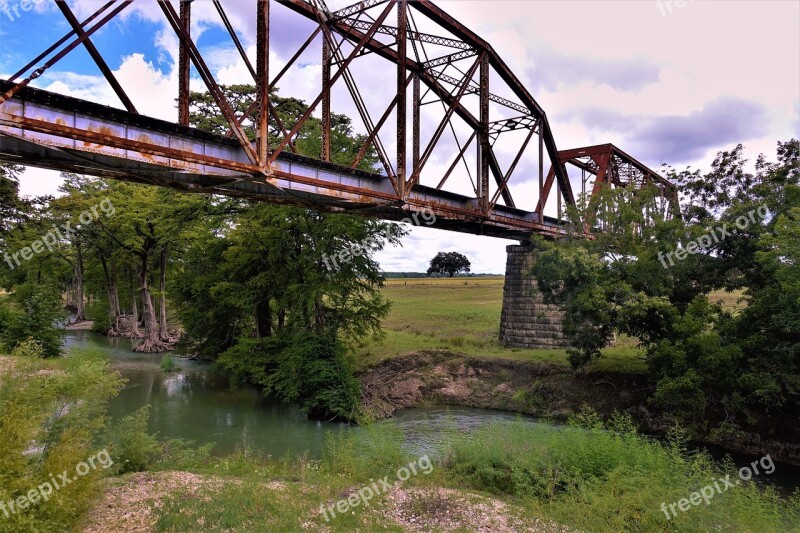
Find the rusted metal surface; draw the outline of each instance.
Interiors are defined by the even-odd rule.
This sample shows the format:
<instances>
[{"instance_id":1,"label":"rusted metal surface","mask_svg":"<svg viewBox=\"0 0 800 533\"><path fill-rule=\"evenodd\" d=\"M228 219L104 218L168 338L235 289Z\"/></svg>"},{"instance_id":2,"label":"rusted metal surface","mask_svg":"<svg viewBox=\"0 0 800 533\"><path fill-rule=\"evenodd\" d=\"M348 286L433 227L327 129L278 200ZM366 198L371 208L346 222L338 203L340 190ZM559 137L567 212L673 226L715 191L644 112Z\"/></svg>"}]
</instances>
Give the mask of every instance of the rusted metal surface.
<instances>
[{"instance_id":1,"label":"rusted metal surface","mask_svg":"<svg viewBox=\"0 0 800 533\"><path fill-rule=\"evenodd\" d=\"M678 215L677 192L667 180L610 144L559 152L544 111L488 43L429 0L363 0L332 13L322 0L274 0L317 26L270 83L270 0L255 1L257 63L253 66L221 0L213 0L222 23L257 86L256 96L243 114L234 110L191 36L191 0L179 0L179 14L170 2L157 2L179 42L178 124L141 117L89 37L118 16L132 1L108 2L81 23L64 3L58 4L72 30L0 86L0 157L27 164L171 187L197 193L209 192L323 209L346 210L400 220L410 207L434 209L442 229L526 240L531 232L549 236L564 235L561 206L575 203L567 167L596 178L592 189L595 199L603 187L656 184L674 216ZM129 112L25 88L79 45L84 45ZM270 99L270 92L315 41L320 40L322 52L320 92L294 124L284 124ZM331 90L345 84L365 131L365 141L351 163L342 167L331 163ZM396 94L376 112L367 106L352 70L355 62L367 54L386 61L386 78L396 77ZM190 68L193 64L230 129L225 137L190 129ZM322 131L320 161L296 155L295 138L321 103ZM423 149L421 141L423 105L442 106L438 124ZM532 179L539 182L533 197L521 199L535 210L518 209L512 193L517 183ZM356 170L371 148L377 156L384 175ZM451 179L469 179L473 191L465 195L446 191ZM558 218L545 217L545 208L555 195ZM495 151L495 145L521 141L519 149ZM396 139L394 153L388 153L381 135ZM444 174L430 170L432 160L449 166ZM249 138L243 124L255 125L256 140ZM269 146L270 132L279 133L276 145ZM455 118L465 123L467 131L456 127ZM439 142L452 134L454 143ZM397 123L386 126L394 112Z\"/></svg>"},{"instance_id":2,"label":"rusted metal surface","mask_svg":"<svg viewBox=\"0 0 800 533\"><path fill-rule=\"evenodd\" d=\"M612 144L604 144L566 150L558 152L562 163L594 178L587 210L587 216L584 224L587 232L592 224L597 214L599 194L604 187L625 187L632 186L636 189L641 189L647 186L656 186L660 197L666 205L661 216L667 219L680 216L680 208L676 186L645 165ZM554 172L551 168L545 181L536 212L542 214L553 183Z\"/></svg>"},{"instance_id":3,"label":"rusted metal surface","mask_svg":"<svg viewBox=\"0 0 800 533\"><path fill-rule=\"evenodd\" d=\"M184 126L189 126L190 120L190 76L191 62L186 45L181 40L179 43L179 64L178 68L179 88L178 102L179 104L179 123ZM180 5L180 23L182 28L186 34L191 36L191 8L192 0L181 0Z\"/></svg>"},{"instance_id":4,"label":"rusted metal surface","mask_svg":"<svg viewBox=\"0 0 800 533\"><path fill-rule=\"evenodd\" d=\"M268 0L257 0L257 40L258 44L257 51L257 73L250 67L251 72L254 76L257 88L257 99L259 116L258 121L258 130L257 145L259 166L262 173L266 174L268 170L267 164L269 159L269 118L271 109L269 79L269 58L270 4ZM235 33L231 28L223 9L218 3L218 8L238 47L240 54L249 66L249 60ZM280 120L276 112L275 117Z\"/></svg>"}]
</instances>

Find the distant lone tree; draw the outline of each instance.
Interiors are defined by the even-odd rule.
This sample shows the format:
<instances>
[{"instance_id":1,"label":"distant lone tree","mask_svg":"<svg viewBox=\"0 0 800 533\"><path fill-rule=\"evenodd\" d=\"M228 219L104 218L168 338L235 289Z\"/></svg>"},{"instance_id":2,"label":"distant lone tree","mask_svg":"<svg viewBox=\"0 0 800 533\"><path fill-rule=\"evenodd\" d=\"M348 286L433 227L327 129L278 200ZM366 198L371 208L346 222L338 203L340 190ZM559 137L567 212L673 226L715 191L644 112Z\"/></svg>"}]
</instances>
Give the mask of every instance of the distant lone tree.
<instances>
[{"instance_id":1,"label":"distant lone tree","mask_svg":"<svg viewBox=\"0 0 800 533\"><path fill-rule=\"evenodd\" d=\"M442 274L447 273L452 278L456 272L470 272L470 261L463 255L457 252L440 252L430 261L430 265L427 271L427 275L434 274Z\"/></svg>"}]
</instances>

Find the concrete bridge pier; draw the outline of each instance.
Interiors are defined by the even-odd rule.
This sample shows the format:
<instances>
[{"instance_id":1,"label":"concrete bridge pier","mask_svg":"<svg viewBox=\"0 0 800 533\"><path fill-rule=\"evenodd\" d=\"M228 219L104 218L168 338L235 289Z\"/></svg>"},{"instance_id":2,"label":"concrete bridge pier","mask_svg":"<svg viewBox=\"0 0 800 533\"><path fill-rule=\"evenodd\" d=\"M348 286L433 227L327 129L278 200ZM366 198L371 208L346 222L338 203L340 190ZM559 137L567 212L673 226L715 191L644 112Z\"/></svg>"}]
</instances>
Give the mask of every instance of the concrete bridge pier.
<instances>
[{"instance_id":1,"label":"concrete bridge pier","mask_svg":"<svg viewBox=\"0 0 800 533\"><path fill-rule=\"evenodd\" d=\"M507 245L507 258L500 329L500 342L506 347L533 348L564 348L569 346L562 333L562 323L563 313L557 305L544 304L535 282L527 275L537 257L537 250L533 245Z\"/></svg>"}]
</instances>

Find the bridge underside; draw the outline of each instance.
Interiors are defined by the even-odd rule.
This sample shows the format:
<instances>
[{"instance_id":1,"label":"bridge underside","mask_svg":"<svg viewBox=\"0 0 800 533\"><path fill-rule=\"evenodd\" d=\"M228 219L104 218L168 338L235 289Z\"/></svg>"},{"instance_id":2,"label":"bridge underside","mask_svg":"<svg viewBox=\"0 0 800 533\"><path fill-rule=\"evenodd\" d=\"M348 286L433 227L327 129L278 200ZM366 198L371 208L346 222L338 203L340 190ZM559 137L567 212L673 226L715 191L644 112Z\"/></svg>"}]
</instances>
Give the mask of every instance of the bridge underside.
<instances>
[{"instance_id":1,"label":"bridge underside","mask_svg":"<svg viewBox=\"0 0 800 533\"><path fill-rule=\"evenodd\" d=\"M189 192L212 193L332 211L345 211L399 221L409 216L409 212L428 209L436 215L435 228L526 241L532 233L554 236L564 234L556 219L498 204L489 215L482 213L477 199L417 184L404 201L396 194L388 177L341 166L290 153L282 153L264 175L258 166L252 164L236 140L203 132L195 129L36 89L27 88L0 106L0 159L17 164L170 187ZM0 81L3 90L9 86Z\"/></svg>"}]
</instances>

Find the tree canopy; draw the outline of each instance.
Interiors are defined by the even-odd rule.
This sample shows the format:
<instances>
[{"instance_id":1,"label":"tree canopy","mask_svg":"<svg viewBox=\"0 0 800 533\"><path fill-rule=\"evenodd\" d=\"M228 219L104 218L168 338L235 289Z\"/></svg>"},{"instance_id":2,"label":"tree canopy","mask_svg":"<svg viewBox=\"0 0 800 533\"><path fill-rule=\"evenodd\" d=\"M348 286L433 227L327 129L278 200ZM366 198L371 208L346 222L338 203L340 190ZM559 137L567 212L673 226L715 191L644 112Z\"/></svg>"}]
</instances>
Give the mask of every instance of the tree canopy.
<instances>
[{"instance_id":1,"label":"tree canopy","mask_svg":"<svg viewBox=\"0 0 800 533\"><path fill-rule=\"evenodd\" d=\"M463 272L469 272L471 267L470 261L463 255L454 251L452 252L440 252L430 261L430 265L427 271L427 275L436 274L447 274L452 278L456 273Z\"/></svg>"},{"instance_id":2,"label":"tree canopy","mask_svg":"<svg viewBox=\"0 0 800 533\"><path fill-rule=\"evenodd\" d=\"M800 259L797 240L800 233L800 145L794 140L777 145L777 162L769 163L763 155L756 161L754 173L748 172L742 146L719 154L706 175L696 171L669 171L669 177L679 184L683 199L683 219L656 223L643 218L648 194L622 190L607 192L618 208L605 214L605 232L596 232L594 239L571 238L557 242L538 241L539 251L532 272L547 302L562 304L565 311L564 333L574 341L569 354L573 366L583 366L603 356L601 351L620 333L638 339L657 386L654 404L706 432L708 419L720 420L724 429L748 422L754 410L772 412L797 403L800 390ZM742 291L744 308L736 313L708 300L713 290Z\"/></svg>"}]
</instances>

